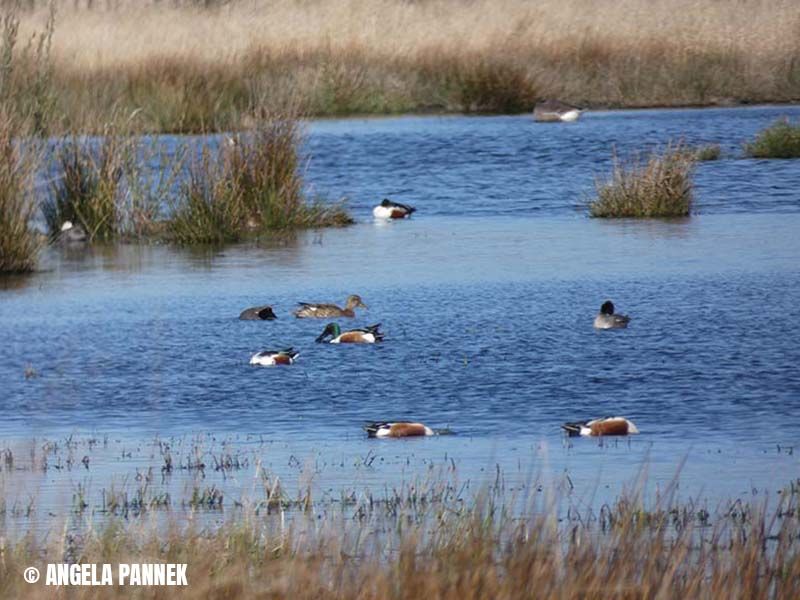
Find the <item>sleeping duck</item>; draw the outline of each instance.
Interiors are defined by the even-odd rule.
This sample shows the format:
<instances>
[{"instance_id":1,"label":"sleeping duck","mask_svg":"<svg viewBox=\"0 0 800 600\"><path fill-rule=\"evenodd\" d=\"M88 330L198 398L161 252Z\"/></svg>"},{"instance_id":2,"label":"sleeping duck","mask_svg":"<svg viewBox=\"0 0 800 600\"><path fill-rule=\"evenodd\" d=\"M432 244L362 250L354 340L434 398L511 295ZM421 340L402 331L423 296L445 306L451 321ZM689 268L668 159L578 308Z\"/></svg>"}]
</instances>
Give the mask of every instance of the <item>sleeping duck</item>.
<instances>
[{"instance_id":1,"label":"sleeping duck","mask_svg":"<svg viewBox=\"0 0 800 600\"><path fill-rule=\"evenodd\" d=\"M291 365L300 354L291 347L286 349L278 351L270 350L261 351L253 355L250 360L251 365L269 366L278 365Z\"/></svg>"},{"instance_id":2,"label":"sleeping duck","mask_svg":"<svg viewBox=\"0 0 800 600\"><path fill-rule=\"evenodd\" d=\"M356 295L351 295L347 298L345 308L343 309L336 305L332 304L299 303L300 307L292 313L298 318L318 318L355 317L354 309L358 307L366 309L367 307L363 302L360 296Z\"/></svg>"},{"instance_id":3,"label":"sleeping duck","mask_svg":"<svg viewBox=\"0 0 800 600\"><path fill-rule=\"evenodd\" d=\"M615 314L615 308L613 303L609 300L602 304L600 311L595 318L594 323L594 328L600 329L626 328L630 320L630 317L625 315Z\"/></svg>"},{"instance_id":4,"label":"sleeping duck","mask_svg":"<svg viewBox=\"0 0 800 600\"><path fill-rule=\"evenodd\" d=\"M542 122L569 122L576 121L584 111L580 108L558 100L545 100L535 105L533 116L535 121Z\"/></svg>"},{"instance_id":5,"label":"sleeping duck","mask_svg":"<svg viewBox=\"0 0 800 600\"><path fill-rule=\"evenodd\" d=\"M272 307L268 305L264 305L262 306L253 307L243 310L239 316L239 320L273 320L278 318L273 311Z\"/></svg>"},{"instance_id":6,"label":"sleeping duck","mask_svg":"<svg viewBox=\"0 0 800 600\"><path fill-rule=\"evenodd\" d=\"M320 336L316 337L316 342L320 343L325 342L333 344L350 343L371 344L383 341L384 337L383 333L379 331L380 323L361 329L354 329L342 332L337 323L329 323Z\"/></svg>"},{"instance_id":7,"label":"sleeping duck","mask_svg":"<svg viewBox=\"0 0 800 600\"><path fill-rule=\"evenodd\" d=\"M79 225L73 224L72 221L67 220L62 224L60 232L55 240L59 243L71 244L87 242L88 237L84 229Z\"/></svg>"},{"instance_id":8,"label":"sleeping duck","mask_svg":"<svg viewBox=\"0 0 800 600\"><path fill-rule=\"evenodd\" d=\"M363 426L369 438L393 438L423 436L432 436L436 434L432 429L420 423L412 422L377 422L373 423L368 423Z\"/></svg>"},{"instance_id":9,"label":"sleeping duck","mask_svg":"<svg viewBox=\"0 0 800 600\"><path fill-rule=\"evenodd\" d=\"M640 433L634 423L626 418L622 417L607 417L581 422L565 423L562 427L569 436L622 436Z\"/></svg>"},{"instance_id":10,"label":"sleeping duck","mask_svg":"<svg viewBox=\"0 0 800 600\"><path fill-rule=\"evenodd\" d=\"M373 209L373 214L375 218L382 219L404 219L410 217L412 213L416 211L416 208L404 204L393 202L388 199L384 199L381 203Z\"/></svg>"}]
</instances>

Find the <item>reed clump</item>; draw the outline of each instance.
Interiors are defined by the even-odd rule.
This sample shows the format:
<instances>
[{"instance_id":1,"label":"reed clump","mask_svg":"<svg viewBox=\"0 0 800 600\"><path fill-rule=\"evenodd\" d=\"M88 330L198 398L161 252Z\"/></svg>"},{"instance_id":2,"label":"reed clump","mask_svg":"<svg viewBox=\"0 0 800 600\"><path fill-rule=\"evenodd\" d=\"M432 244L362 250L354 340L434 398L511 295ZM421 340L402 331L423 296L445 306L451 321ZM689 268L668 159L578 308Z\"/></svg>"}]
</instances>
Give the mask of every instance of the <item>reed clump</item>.
<instances>
[{"instance_id":1,"label":"reed clump","mask_svg":"<svg viewBox=\"0 0 800 600\"><path fill-rule=\"evenodd\" d=\"M249 236L283 230L347 225L353 222L341 203L327 204L318 200L307 201L304 194L299 147L303 138L299 122L293 115L272 115L263 119L248 133L223 139L215 148L209 143L204 143L197 158L189 161L187 177L182 183L172 208L172 214L167 226L170 238L180 244L199 243L216 244L239 241Z\"/></svg>"},{"instance_id":2,"label":"reed clump","mask_svg":"<svg viewBox=\"0 0 800 600\"><path fill-rule=\"evenodd\" d=\"M62 225L67 221L79 226L85 231L89 242L108 242L117 238L122 232L122 221L119 209L122 199L123 189L122 184L127 143L121 137L110 131L101 140L87 140L74 136L58 146L55 159L56 171L50 195L43 201L41 207L50 234L54 239L61 231Z\"/></svg>"},{"instance_id":3,"label":"reed clump","mask_svg":"<svg viewBox=\"0 0 800 600\"><path fill-rule=\"evenodd\" d=\"M785 118L777 121L759 133L753 142L746 144L745 149L748 156L755 158L772 158L781 159L800 158L800 124L792 124Z\"/></svg>"},{"instance_id":4,"label":"reed clump","mask_svg":"<svg viewBox=\"0 0 800 600\"><path fill-rule=\"evenodd\" d=\"M614 155L611 178L595 180L596 198L588 204L591 217L608 218L631 218L684 217L690 214L693 200L692 183L692 175L696 160L693 153L680 146L670 146L660 152L656 151L644 158L638 155L625 161Z\"/></svg>"},{"instance_id":5,"label":"reed clump","mask_svg":"<svg viewBox=\"0 0 800 600\"><path fill-rule=\"evenodd\" d=\"M15 273L28 272L35 269L38 255L42 242L40 234L32 228L37 209L33 194L33 186L38 162L34 143L24 145L16 140L17 130L12 119L0 111L0 273Z\"/></svg>"},{"instance_id":6,"label":"reed clump","mask_svg":"<svg viewBox=\"0 0 800 600\"><path fill-rule=\"evenodd\" d=\"M693 150L693 158L699 162L715 161L719 159L723 153L719 144L708 144L710 145L701 146Z\"/></svg>"}]
</instances>

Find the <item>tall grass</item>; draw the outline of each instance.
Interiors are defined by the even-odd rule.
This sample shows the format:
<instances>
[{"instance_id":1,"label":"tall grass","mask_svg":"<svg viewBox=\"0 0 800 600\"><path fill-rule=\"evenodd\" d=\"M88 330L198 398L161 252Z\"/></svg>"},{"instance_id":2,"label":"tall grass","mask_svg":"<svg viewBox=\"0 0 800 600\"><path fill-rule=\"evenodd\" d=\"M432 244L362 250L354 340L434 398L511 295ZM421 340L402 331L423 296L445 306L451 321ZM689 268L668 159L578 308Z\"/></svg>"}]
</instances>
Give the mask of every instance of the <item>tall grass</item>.
<instances>
[{"instance_id":1,"label":"tall grass","mask_svg":"<svg viewBox=\"0 0 800 600\"><path fill-rule=\"evenodd\" d=\"M800 158L800 124L792 124L786 119L780 119L759 133L753 142L746 144L745 149L748 156L755 158Z\"/></svg>"},{"instance_id":2,"label":"tall grass","mask_svg":"<svg viewBox=\"0 0 800 600\"><path fill-rule=\"evenodd\" d=\"M214 149L208 142L203 144L199 157L188 162L188 176L182 184L173 206L173 212L168 227L172 239L179 243L223 243L237 241L249 235L280 230L347 225L352 221L341 204L327 204L317 201L307 201L304 195L299 150L301 135L299 121L291 114L273 114L265 117L247 134L225 139Z\"/></svg>"},{"instance_id":3,"label":"tall grass","mask_svg":"<svg viewBox=\"0 0 800 600\"><path fill-rule=\"evenodd\" d=\"M80 226L86 233L89 241L111 241L117 238L121 232L122 221L119 212L122 189L122 180L125 162L126 141L111 132L107 133L96 145L92 140L82 139L74 136L58 146L56 153L56 176L53 181L51 194L42 203L42 211L52 237L61 231L62 224L67 221Z\"/></svg>"},{"instance_id":4,"label":"tall grass","mask_svg":"<svg viewBox=\"0 0 800 600\"><path fill-rule=\"evenodd\" d=\"M795 495L787 494L773 512L758 504L733 503L718 523L710 523L708 510L692 503L647 507L635 497L627 497L597 513L573 511L561 521L553 506L533 504L522 514L492 490L464 505L445 495L434 499L423 490L410 489L381 501L350 496L348 511L306 503L292 517L278 504L262 512L250 505L237 517L210 531L188 526L152 519L130 525L119 519L76 536L69 528L43 541L35 537L6 541L0 568L0 594L4 597L47 598L63 596L63 590L25 582L21 574L30 565L44 570L47 563L187 563L188 587L163 590L171 598L323 598L402 599L569 598L794 599L800 592L800 526ZM114 587L103 589L103 597L130 597L132 591L147 597L161 597L162 590ZM194 511L218 510L198 503Z\"/></svg>"},{"instance_id":5,"label":"tall grass","mask_svg":"<svg viewBox=\"0 0 800 600\"><path fill-rule=\"evenodd\" d=\"M20 18L15 11L21 7L17 4L10 7L10 12L3 11L0 26L2 30L2 39L0 45L0 104L5 112L16 120L21 132L39 136L47 133L56 120L56 89L53 82L53 63L51 59L51 50L55 27L55 3L49 4L42 15L42 22L26 29L24 46L19 44L20 28Z\"/></svg>"},{"instance_id":6,"label":"tall grass","mask_svg":"<svg viewBox=\"0 0 800 600\"><path fill-rule=\"evenodd\" d=\"M609 179L597 179L595 183L596 197L589 205L590 216L603 218L620 217L648 218L657 217L680 217L689 216L693 201L692 184L692 174L696 159L694 153L680 146L670 146L660 152L654 152L646 157L636 156L627 160L621 160L615 154L612 173Z\"/></svg>"},{"instance_id":7,"label":"tall grass","mask_svg":"<svg viewBox=\"0 0 800 600\"><path fill-rule=\"evenodd\" d=\"M702 105L718 103L791 101L800 98L800 5L786 0L677 0L667 3L627 0L606 1L599 11L593 0L474 0L436 0L412 3L402 0L348 0L345 7L335 0L303 1L248 0L224 2L141 2L122 0L109 3L60 1L53 43L42 46L51 67L38 71L45 86L32 85L22 57L18 55L9 89L16 98L37 97L55 104L49 126L61 131L97 131L113 112L141 112L136 124L144 130L164 132L228 131L245 127L240 116L263 103L277 110L300 98L306 115L432 111L529 111L537 98L559 98L579 105L628 106ZM48 12L36 1L34 10L20 12L19 39L47 29Z\"/></svg>"},{"instance_id":8,"label":"tall grass","mask_svg":"<svg viewBox=\"0 0 800 600\"><path fill-rule=\"evenodd\" d=\"M41 245L41 236L31 228L37 209L33 194L33 183L38 162L31 144L24 148L16 138L17 131L12 119L0 111L0 274L12 272L27 272L35 269L39 250Z\"/></svg>"}]
</instances>

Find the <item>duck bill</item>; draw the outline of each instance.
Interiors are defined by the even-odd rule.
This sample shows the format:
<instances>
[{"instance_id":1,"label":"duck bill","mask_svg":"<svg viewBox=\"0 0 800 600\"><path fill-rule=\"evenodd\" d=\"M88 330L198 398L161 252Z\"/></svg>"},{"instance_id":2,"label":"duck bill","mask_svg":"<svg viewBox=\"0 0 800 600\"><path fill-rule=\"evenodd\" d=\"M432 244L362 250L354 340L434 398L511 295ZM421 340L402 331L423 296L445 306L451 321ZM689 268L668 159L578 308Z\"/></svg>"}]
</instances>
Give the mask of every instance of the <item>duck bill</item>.
<instances>
[{"instance_id":1,"label":"duck bill","mask_svg":"<svg viewBox=\"0 0 800 600\"><path fill-rule=\"evenodd\" d=\"M316 343L320 343L324 342L328 335L328 331L325 331L316 338L315 341Z\"/></svg>"}]
</instances>

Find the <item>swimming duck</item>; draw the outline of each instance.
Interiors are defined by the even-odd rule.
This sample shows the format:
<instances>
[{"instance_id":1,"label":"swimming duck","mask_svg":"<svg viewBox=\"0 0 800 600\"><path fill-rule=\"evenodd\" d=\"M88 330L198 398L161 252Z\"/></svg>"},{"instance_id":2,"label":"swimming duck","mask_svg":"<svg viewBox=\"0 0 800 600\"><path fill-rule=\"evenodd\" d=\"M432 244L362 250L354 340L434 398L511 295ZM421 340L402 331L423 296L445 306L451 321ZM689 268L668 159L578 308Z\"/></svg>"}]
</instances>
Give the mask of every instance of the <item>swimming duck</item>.
<instances>
[{"instance_id":1,"label":"swimming duck","mask_svg":"<svg viewBox=\"0 0 800 600\"><path fill-rule=\"evenodd\" d=\"M600 329L626 328L631 318L625 315L615 314L615 308L613 303L609 300L603 303L594 321L594 328Z\"/></svg>"},{"instance_id":2,"label":"swimming duck","mask_svg":"<svg viewBox=\"0 0 800 600\"><path fill-rule=\"evenodd\" d=\"M604 418L591 420L584 422L565 423L562 427L569 436L621 436L640 433L634 423L623 417L606 417Z\"/></svg>"},{"instance_id":3,"label":"swimming duck","mask_svg":"<svg viewBox=\"0 0 800 600\"><path fill-rule=\"evenodd\" d=\"M355 317L354 309L358 307L367 308L359 295L351 295L347 298L345 308L343 309L333 304L319 304L299 302L300 307L293 314L298 318L320 318L343 317Z\"/></svg>"},{"instance_id":4,"label":"swimming duck","mask_svg":"<svg viewBox=\"0 0 800 600\"><path fill-rule=\"evenodd\" d=\"M393 202L388 199L384 199L381 203L373 209L373 214L375 218L384 219L402 219L410 217L412 213L416 211L416 208L404 204Z\"/></svg>"},{"instance_id":5,"label":"swimming duck","mask_svg":"<svg viewBox=\"0 0 800 600\"><path fill-rule=\"evenodd\" d=\"M316 337L316 342L320 343L326 341L333 344L346 343L359 343L370 344L383 341L384 334L379 331L380 323L361 329L355 329L342 332L337 323L329 323L320 336ZM328 336L332 339L327 340Z\"/></svg>"},{"instance_id":6,"label":"swimming duck","mask_svg":"<svg viewBox=\"0 0 800 600\"><path fill-rule=\"evenodd\" d=\"M278 351L270 350L261 351L253 355L250 360L251 365L269 366L278 365L291 365L299 355L299 352L295 351L291 347L286 349Z\"/></svg>"},{"instance_id":7,"label":"swimming duck","mask_svg":"<svg viewBox=\"0 0 800 600\"><path fill-rule=\"evenodd\" d=\"M278 318L273 311L272 307L267 305L253 307L243 310L239 316L239 320L273 320Z\"/></svg>"},{"instance_id":8,"label":"swimming duck","mask_svg":"<svg viewBox=\"0 0 800 600\"><path fill-rule=\"evenodd\" d=\"M391 437L396 438L401 437L424 436L432 436L436 434L432 429L420 423L410 422L378 422L374 423L368 423L363 426L369 438L382 438Z\"/></svg>"},{"instance_id":9,"label":"swimming duck","mask_svg":"<svg viewBox=\"0 0 800 600\"><path fill-rule=\"evenodd\" d=\"M576 121L581 115L584 109L556 100L546 100L536 104L533 115L535 121L542 122L569 122Z\"/></svg>"},{"instance_id":10,"label":"swimming duck","mask_svg":"<svg viewBox=\"0 0 800 600\"><path fill-rule=\"evenodd\" d=\"M57 241L63 243L82 243L87 241L87 236L83 228L79 225L75 225L71 221L67 220L62 224L60 232L57 238Z\"/></svg>"}]
</instances>

